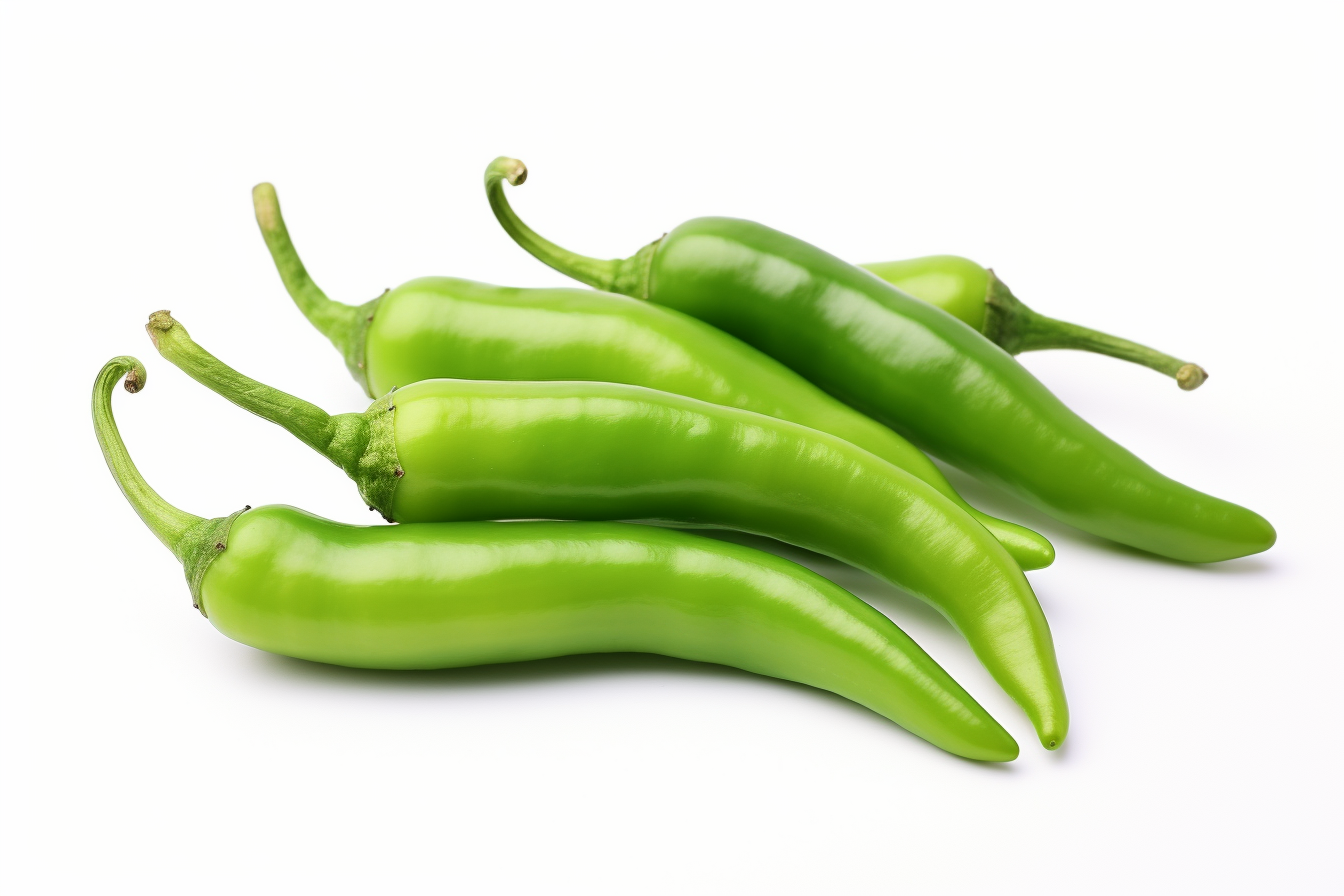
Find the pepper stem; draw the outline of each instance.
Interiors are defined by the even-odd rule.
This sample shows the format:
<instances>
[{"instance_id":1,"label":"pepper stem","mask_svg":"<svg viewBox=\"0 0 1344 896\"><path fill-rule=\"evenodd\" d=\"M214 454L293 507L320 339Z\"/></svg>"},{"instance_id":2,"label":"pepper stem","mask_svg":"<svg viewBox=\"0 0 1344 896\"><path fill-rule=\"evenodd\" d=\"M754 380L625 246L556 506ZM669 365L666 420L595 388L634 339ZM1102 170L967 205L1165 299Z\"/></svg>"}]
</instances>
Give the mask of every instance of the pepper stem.
<instances>
[{"instance_id":1,"label":"pepper stem","mask_svg":"<svg viewBox=\"0 0 1344 896\"><path fill-rule=\"evenodd\" d=\"M1208 377L1207 371L1197 365L1176 358L1135 342L1039 314L1017 299L1003 282L989 269L986 316L982 333L1011 354L1044 349L1069 349L1095 352L1142 365L1174 378L1182 390L1190 391L1199 387Z\"/></svg>"},{"instance_id":2,"label":"pepper stem","mask_svg":"<svg viewBox=\"0 0 1344 896\"><path fill-rule=\"evenodd\" d=\"M168 311L158 311L151 314L145 329L161 355L194 379L242 408L279 425L353 476L367 439L362 414L330 415L315 405L254 380L232 369L193 341L183 326L174 319Z\"/></svg>"},{"instance_id":3,"label":"pepper stem","mask_svg":"<svg viewBox=\"0 0 1344 896\"><path fill-rule=\"evenodd\" d=\"M485 174L485 186L489 202L497 220L514 241L537 258L558 271L596 289L629 295L639 298L647 298L647 278L648 260L658 241L642 249L633 257L626 259L602 260L580 255L562 248L537 234L520 219L512 209L505 195L504 182L516 186L525 183L528 174L526 166L519 160L501 156L490 163Z\"/></svg>"},{"instance_id":4,"label":"pepper stem","mask_svg":"<svg viewBox=\"0 0 1344 896\"><path fill-rule=\"evenodd\" d=\"M146 481L136 467L119 432L111 407L111 393L118 379L125 375L124 388L133 395L145 387L147 372L139 360L123 355L107 362L98 375L92 392L92 413L96 435L107 465L125 497L146 525L165 546L181 559L181 549L187 533L205 519L176 508L161 497Z\"/></svg>"},{"instance_id":5,"label":"pepper stem","mask_svg":"<svg viewBox=\"0 0 1344 896\"><path fill-rule=\"evenodd\" d=\"M273 260L287 291L306 318L340 351L352 375L369 392L364 353L366 333L382 296L360 306L347 305L330 299L311 279L292 242L282 215L275 188L269 182L255 185L252 193L256 219Z\"/></svg>"},{"instance_id":6,"label":"pepper stem","mask_svg":"<svg viewBox=\"0 0 1344 896\"><path fill-rule=\"evenodd\" d=\"M94 386L92 408L95 431L106 462L121 490L143 521L183 565L194 607L206 616L206 609L202 601L202 584L207 570L214 559L226 549L231 527L235 519L250 507L221 518L207 519L185 512L168 503L149 486L133 463L119 432L111 407L111 393L118 378L125 374L125 389L133 394L141 390L146 382L145 367L134 357L123 356L110 360L101 370Z\"/></svg>"}]
</instances>

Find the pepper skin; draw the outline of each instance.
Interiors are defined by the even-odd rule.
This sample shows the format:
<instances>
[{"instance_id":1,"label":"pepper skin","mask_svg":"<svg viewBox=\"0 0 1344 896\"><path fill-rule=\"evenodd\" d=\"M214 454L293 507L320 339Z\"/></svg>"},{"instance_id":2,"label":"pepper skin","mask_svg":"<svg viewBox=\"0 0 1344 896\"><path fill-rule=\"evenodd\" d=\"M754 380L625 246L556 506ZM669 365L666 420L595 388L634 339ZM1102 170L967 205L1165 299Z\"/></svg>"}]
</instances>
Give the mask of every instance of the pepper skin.
<instances>
[{"instance_id":1,"label":"pepper skin","mask_svg":"<svg viewBox=\"0 0 1344 896\"><path fill-rule=\"evenodd\" d=\"M860 266L909 295L936 306L964 322L1011 354L1044 349L1075 349L1095 352L1146 366L1175 379L1181 390L1190 391L1199 387L1209 374L1201 367L1131 341L1042 315L1022 303L992 271L959 256L940 255Z\"/></svg>"},{"instance_id":2,"label":"pepper skin","mask_svg":"<svg viewBox=\"0 0 1344 896\"><path fill-rule=\"evenodd\" d=\"M899 431L929 453L1016 494L1055 517L1094 534L1157 554L1189 562L1215 562L1265 551L1276 541L1273 526L1254 512L1195 490L1164 476L1079 418L1006 352L942 310L908 296L877 277L800 240L750 221L704 217L685 223L628 259L606 261L574 255L530 231L508 206L502 182L521 183L526 169L514 159L497 159L486 172L487 193L498 220L515 240L542 261L590 285L672 307L719 327L775 357L842 401Z\"/></svg>"},{"instance_id":3,"label":"pepper skin","mask_svg":"<svg viewBox=\"0 0 1344 896\"><path fill-rule=\"evenodd\" d=\"M328 415L319 408L243 376L200 348L167 312L155 312L146 328L160 353L190 376L238 405L286 428L354 477L367 504L397 522L518 519L621 520L727 528L759 534L832 556L884 579L936 606L966 638L986 668L1027 713L1047 749L1060 745L1067 730L1068 712L1048 624L1022 571L986 529L925 482L842 439L783 420L640 387L602 382L511 382L438 379L416 382L377 401L363 414Z\"/></svg>"},{"instance_id":4,"label":"pepper skin","mask_svg":"<svg viewBox=\"0 0 1344 896\"><path fill-rule=\"evenodd\" d=\"M904 438L839 402L778 362L734 338L691 317L626 297L580 289L509 289L450 277L413 280L360 307L334 302L311 280L292 243L273 186L261 183L253 191L257 221L287 289L300 309L340 350L356 379L372 398L417 381L434 378L604 381L643 386L785 419L841 437L926 481L989 529L1025 571L1049 566L1055 554L1048 540L1029 529L983 514L968 505L931 461Z\"/></svg>"},{"instance_id":5,"label":"pepper skin","mask_svg":"<svg viewBox=\"0 0 1344 896\"><path fill-rule=\"evenodd\" d=\"M976 760L1010 761L1019 751L1010 735L893 622L835 584L791 562L764 552L669 530L615 523L455 523L362 527L338 524L283 505L249 509L226 518L205 520L170 506L148 486L131 461L111 413L111 391L123 373L132 393L145 385L145 369L132 357L111 360L99 374L92 397L95 428L111 473L143 520L187 567L195 604L223 634L258 649L319 662L378 669L429 669L526 660L580 653L645 652L725 665L829 690L862 704L948 752Z\"/></svg>"}]
</instances>

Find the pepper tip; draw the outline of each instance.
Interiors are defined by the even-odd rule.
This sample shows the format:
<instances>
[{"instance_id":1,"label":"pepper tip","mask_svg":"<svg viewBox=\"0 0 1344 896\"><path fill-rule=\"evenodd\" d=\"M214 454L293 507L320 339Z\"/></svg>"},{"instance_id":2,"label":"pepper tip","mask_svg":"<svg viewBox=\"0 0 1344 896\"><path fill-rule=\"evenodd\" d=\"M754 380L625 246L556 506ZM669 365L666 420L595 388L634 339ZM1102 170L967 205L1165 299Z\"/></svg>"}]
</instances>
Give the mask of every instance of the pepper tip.
<instances>
[{"instance_id":1,"label":"pepper tip","mask_svg":"<svg viewBox=\"0 0 1344 896\"><path fill-rule=\"evenodd\" d=\"M1017 759L1020 753L1019 743L1004 731L1004 742L993 751L981 758L987 761L998 762L1011 762Z\"/></svg>"}]
</instances>

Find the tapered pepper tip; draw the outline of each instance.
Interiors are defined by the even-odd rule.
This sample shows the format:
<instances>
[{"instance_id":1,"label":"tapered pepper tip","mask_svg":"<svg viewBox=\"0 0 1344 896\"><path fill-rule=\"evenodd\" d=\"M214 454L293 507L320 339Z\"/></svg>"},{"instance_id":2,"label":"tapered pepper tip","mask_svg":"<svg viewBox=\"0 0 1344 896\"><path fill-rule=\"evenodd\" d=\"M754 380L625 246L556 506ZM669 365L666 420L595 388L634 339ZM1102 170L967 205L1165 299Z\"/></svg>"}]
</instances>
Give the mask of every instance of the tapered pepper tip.
<instances>
[{"instance_id":1,"label":"tapered pepper tip","mask_svg":"<svg viewBox=\"0 0 1344 896\"><path fill-rule=\"evenodd\" d=\"M510 185L517 186L522 184L526 181L528 172L524 163L517 159L502 156L495 159L488 168L486 174L487 179L500 178L507 180Z\"/></svg>"},{"instance_id":2,"label":"tapered pepper tip","mask_svg":"<svg viewBox=\"0 0 1344 896\"><path fill-rule=\"evenodd\" d=\"M1067 705L1064 701L1062 692L1042 702L1034 701L1035 705L1027 710L1040 743L1043 748L1049 751L1057 750L1065 741L1069 728L1069 715Z\"/></svg>"},{"instance_id":3,"label":"tapered pepper tip","mask_svg":"<svg viewBox=\"0 0 1344 896\"><path fill-rule=\"evenodd\" d=\"M181 326L171 315L168 310L159 310L151 314L145 328L152 342L157 349L159 345L160 334Z\"/></svg>"},{"instance_id":4,"label":"tapered pepper tip","mask_svg":"<svg viewBox=\"0 0 1344 896\"><path fill-rule=\"evenodd\" d=\"M1185 391L1192 391L1202 385L1208 379L1208 373L1201 367L1190 362L1180 367L1176 375L1176 379L1180 388Z\"/></svg>"},{"instance_id":5,"label":"tapered pepper tip","mask_svg":"<svg viewBox=\"0 0 1344 896\"><path fill-rule=\"evenodd\" d=\"M280 225L280 214L277 194L273 185L268 182L262 182L253 187L252 193L255 216L258 224L264 232L270 232L276 230Z\"/></svg>"},{"instance_id":6,"label":"tapered pepper tip","mask_svg":"<svg viewBox=\"0 0 1344 896\"><path fill-rule=\"evenodd\" d=\"M1067 732L1067 728L1058 728L1051 726L1050 728L1046 728L1039 731L1039 736L1041 744L1046 750L1051 751L1057 750L1063 743Z\"/></svg>"},{"instance_id":7,"label":"tapered pepper tip","mask_svg":"<svg viewBox=\"0 0 1344 896\"><path fill-rule=\"evenodd\" d=\"M1020 754L1019 746L1014 738L1005 730L999 728L993 743L984 745L967 756L981 761L996 762L1010 762L1016 760Z\"/></svg>"}]
</instances>

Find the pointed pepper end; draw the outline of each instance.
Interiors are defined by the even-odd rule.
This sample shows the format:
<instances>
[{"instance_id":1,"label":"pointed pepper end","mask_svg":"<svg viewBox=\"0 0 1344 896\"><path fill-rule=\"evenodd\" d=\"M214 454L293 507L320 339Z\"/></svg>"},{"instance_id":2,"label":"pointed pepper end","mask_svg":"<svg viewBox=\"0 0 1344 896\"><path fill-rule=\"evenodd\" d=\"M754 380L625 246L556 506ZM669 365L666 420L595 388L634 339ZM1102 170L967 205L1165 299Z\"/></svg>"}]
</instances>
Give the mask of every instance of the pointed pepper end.
<instances>
[{"instance_id":1,"label":"pointed pepper end","mask_svg":"<svg viewBox=\"0 0 1344 896\"><path fill-rule=\"evenodd\" d=\"M1038 732L1041 744L1046 750L1051 751L1057 750L1063 743L1067 733L1066 728L1057 728L1050 727L1042 729Z\"/></svg>"},{"instance_id":2,"label":"pointed pepper end","mask_svg":"<svg viewBox=\"0 0 1344 896\"><path fill-rule=\"evenodd\" d=\"M995 745L993 749L976 758L982 761L999 762L1010 762L1016 760L1020 753L1019 745L1005 730L1000 743Z\"/></svg>"}]
</instances>

